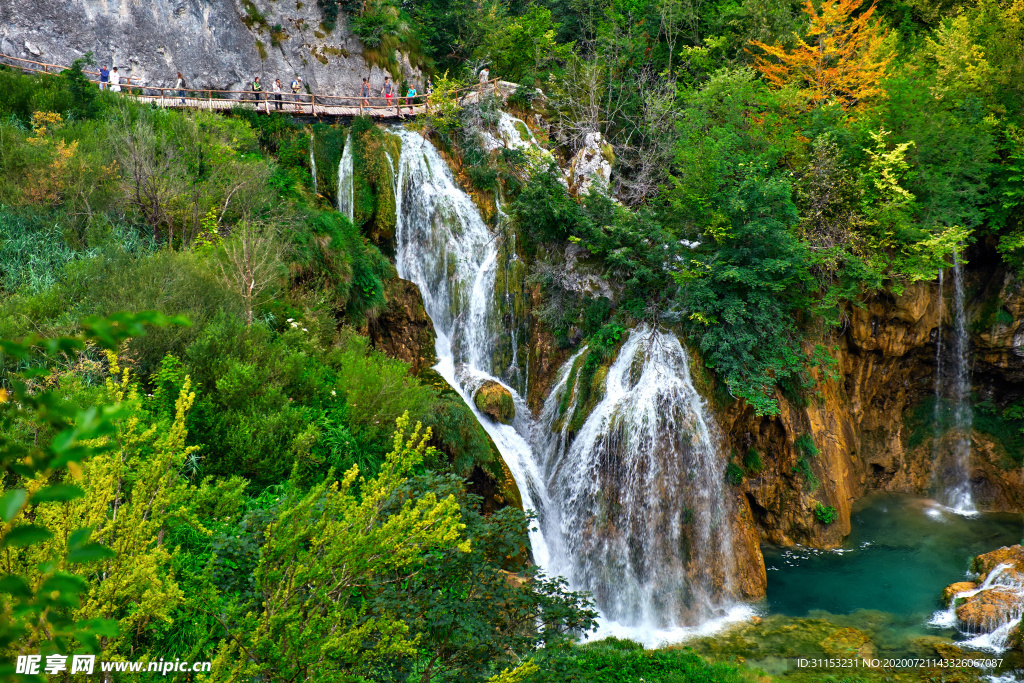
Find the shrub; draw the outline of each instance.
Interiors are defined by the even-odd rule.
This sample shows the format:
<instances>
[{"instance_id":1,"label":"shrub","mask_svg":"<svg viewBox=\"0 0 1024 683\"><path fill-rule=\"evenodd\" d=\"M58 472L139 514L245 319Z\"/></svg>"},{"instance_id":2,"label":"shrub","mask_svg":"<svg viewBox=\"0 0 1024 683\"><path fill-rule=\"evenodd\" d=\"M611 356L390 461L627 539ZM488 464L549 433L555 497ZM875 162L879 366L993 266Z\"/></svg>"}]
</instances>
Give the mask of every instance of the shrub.
<instances>
[{"instance_id":1,"label":"shrub","mask_svg":"<svg viewBox=\"0 0 1024 683\"><path fill-rule=\"evenodd\" d=\"M759 474L763 469L763 462L760 454L755 448L751 447L747 451L744 457L744 466L748 474L753 475Z\"/></svg>"},{"instance_id":2,"label":"shrub","mask_svg":"<svg viewBox=\"0 0 1024 683\"><path fill-rule=\"evenodd\" d=\"M742 483L744 476L743 469L735 463L730 461L727 466L725 471L725 475L727 482L734 486Z\"/></svg>"},{"instance_id":3,"label":"shrub","mask_svg":"<svg viewBox=\"0 0 1024 683\"><path fill-rule=\"evenodd\" d=\"M823 524L829 525L835 522L837 518L837 510L831 506L826 506L819 502L814 507L813 512L816 519Z\"/></svg>"}]
</instances>

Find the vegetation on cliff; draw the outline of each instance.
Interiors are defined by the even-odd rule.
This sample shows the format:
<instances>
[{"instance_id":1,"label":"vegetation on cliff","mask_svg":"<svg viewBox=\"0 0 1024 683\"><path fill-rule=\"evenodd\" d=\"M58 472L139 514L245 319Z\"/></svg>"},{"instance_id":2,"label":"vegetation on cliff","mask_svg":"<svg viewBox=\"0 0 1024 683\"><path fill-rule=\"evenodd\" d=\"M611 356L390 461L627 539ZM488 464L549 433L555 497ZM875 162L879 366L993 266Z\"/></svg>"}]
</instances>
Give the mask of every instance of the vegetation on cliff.
<instances>
[{"instance_id":1,"label":"vegetation on cliff","mask_svg":"<svg viewBox=\"0 0 1024 683\"><path fill-rule=\"evenodd\" d=\"M213 660L216 680L289 679L376 681L531 680L540 670L528 660L543 645L545 668L584 672L608 668L602 660L578 659L570 641L595 623L588 596L569 590L562 578L544 576L529 562L528 516L493 495L508 473L466 404L424 368L414 377L408 364L374 350L364 332L389 308L394 269L370 238L387 248L395 208L381 163L399 151L367 120L341 130L242 113L227 117L158 110L81 88L77 76L37 78L0 70L0 179L0 458L5 466L0 501L4 563L0 594L0 647L8 663L18 654L92 652L107 660ZM316 137L354 144L364 199L352 224L313 188L334 189L310 162L310 132ZM740 675L691 656L685 666L713 677ZM640 673L666 671L665 666L631 654Z\"/></svg>"},{"instance_id":2,"label":"vegetation on cliff","mask_svg":"<svg viewBox=\"0 0 1024 683\"><path fill-rule=\"evenodd\" d=\"M425 40L440 67L458 70L489 64L493 72L542 89L546 97L509 98L527 114L542 113L551 124L543 133L556 156L567 160L585 146L587 134L600 133L614 160L612 195L620 205L599 196L570 197L553 170L513 161L521 151L507 148L491 155L490 176L474 162L468 177L484 190L498 184L519 225L523 248L540 262L534 276L546 289L544 317L563 346L575 346L609 322L626 326L648 319L680 324L700 346L703 358L734 397L747 400L763 415L777 412L776 388L798 393L810 387L812 368L829 365L829 335L846 324L850 307L879 292L899 293L908 283L932 279L954 259L987 253L1018 269L1024 201L1021 46L1024 40L1020 0L873 5L847 0L765 7L754 2L697 4L673 0L627 3L612 1L591 5L544 2L529 6L463 4L445 11L429 3L416 8ZM595 329L591 308L598 304L573 289L570 278L550 276L569 242L585 247L616 291L613 309ZM479 156L478 144L446 122L436 131L469 158ZM507 37L529 35L521 44Z\"/></svg>"}]
</instances>

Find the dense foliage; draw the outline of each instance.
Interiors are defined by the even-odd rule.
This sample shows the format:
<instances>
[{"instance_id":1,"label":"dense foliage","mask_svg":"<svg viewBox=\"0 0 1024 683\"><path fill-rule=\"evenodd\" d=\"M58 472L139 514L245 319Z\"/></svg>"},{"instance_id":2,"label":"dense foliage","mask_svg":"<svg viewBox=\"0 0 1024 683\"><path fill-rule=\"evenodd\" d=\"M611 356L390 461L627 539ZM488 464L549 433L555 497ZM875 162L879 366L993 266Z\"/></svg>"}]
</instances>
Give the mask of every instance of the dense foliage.
<instances>
[{"instance_id":1,"label":"dense foliage","mask_svg":"<svg viewBox=\"0 0 1024 683\"><path fill-rule=\"evenodd\" d=\"M454 392L374 349L366 335L388 304L396 201L391 173L397 140L364 118L346 127L299 124L283 116L189 114L131 105L86 83L80 63L60 76L37 78L0 68L0 444L5 470L0 500L5 578L0 579L0 645L6 657L21 652L92 651L108 659L215 659L215 679L371 681L739 681L743 674L681 650L650 652L628 642L572 643L595 623L589 599L530 564L526 514L495 505L494 490L508 484L489 439ZM684 331L725 390L763 414L777 413L779 396L809 391L852 307L934 278L941 268L980 254L1016 272L1024 265L1024 0L762 2L758 0L449 1L319 0L327 32L345 20L375 64L393 67L399 49L436 77L432 114L423 126L503 235L502 249L528 263L536 315L563 349L589 345L574 371L586 390L631 325L651 321ZM540 144L486 149L479 132L499 127L494 100L461 107L457 90L483 67L520 85L509 100ZM610 187L585 193L569 173L579 152L598 154L613 166ZM987 403L978 421L1019 452L1021 408ZM355 205L352 223L332 208L343 146L352 145ZM814 441L800 441L796 470L814 491ZM762 470L761 456L752 449L727 472L735 483ZM814 513L822 525L835 521L835 511L821 504Z\"/></svg>"},{"instance_id":2,"label":"dense foliage","mask_svg":"<svg viewBox=\"0 0 1024 683\"><path fill-rule=\"evenodd\" d=\"M776 413L779 387L798 393L810 388L816 367L829 368L830 337L845 326L850 310L872 296L897 294L960 260L1001 258L1005 268L1019 269L1024 198L1022 104L1024 7L1019 0L877 3L843 0L768 5L754 1L705 3L671 0L582 3L548 0L535 3L421 3L415 7L424 47L437 66L461 75L489 64L492 72L523 84L508 101L528 114L542 113L552 125L537 132L570 168L592 134L601 134L601 153L614 162L610 195L621 203L581 195L566 175L534 158L515 172L507 162L520 148L491 154L489 177L476 160L465 174L478 188L510 198L524 251L537 258L533 279L545 289L542 316L563 345L576 345L605 327L588 322L595 297L582 296L562 264L572 262L608 281L616 290L603 322L628 326L644 319L680 326L700 349L703 360L734 397L746 400L761 414ZM434 129L466 159L479 155L477 142L444 119ZM463 127L493 126L482 104L477 115L461 117Z\"/></svg>"}]
</instances>

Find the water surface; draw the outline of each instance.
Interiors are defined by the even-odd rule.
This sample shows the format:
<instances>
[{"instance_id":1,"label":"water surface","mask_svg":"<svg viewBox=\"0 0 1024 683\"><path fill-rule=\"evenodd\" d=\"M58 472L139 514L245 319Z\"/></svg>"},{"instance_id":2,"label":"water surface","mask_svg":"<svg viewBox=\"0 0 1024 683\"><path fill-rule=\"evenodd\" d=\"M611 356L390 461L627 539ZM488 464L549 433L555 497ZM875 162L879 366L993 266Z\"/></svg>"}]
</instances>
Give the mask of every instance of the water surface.
<instances>
[{"instance_id":1,"label":"water surface","mask_svg":"<svg viewBox=\"0 0 1024 683\"><path fill-rule=\"evenodd\" d=\"M852 532L840 550L824 551L801 548L764 548L767 577L767 606L770 613L804 617L818 610L834 614L850 614L859 610L877 610L924 623L941 606L939 600L942 589L949 584L966 578L971 559L976 555L1020 542L1022 529L1021 517L1014 514L983 514L967 517L950 512L930 501L891 494L878 494L859 501L851 518Z\"/></svg>"}]
</instances>

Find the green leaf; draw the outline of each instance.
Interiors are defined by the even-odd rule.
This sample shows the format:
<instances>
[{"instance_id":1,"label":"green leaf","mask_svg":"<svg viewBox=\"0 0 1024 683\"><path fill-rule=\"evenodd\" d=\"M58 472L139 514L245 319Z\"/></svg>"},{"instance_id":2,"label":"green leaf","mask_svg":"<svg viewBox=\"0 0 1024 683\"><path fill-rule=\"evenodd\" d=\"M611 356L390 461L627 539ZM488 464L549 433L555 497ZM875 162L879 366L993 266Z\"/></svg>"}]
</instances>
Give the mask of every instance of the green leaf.
<instances>
[{"instance_id":1,"label":"green leaf","mask_svg":"<svg viewBox=\"0 0 1024 683\"><path fill-rule=\"evenodd\" d=\"M86 590L88 586L86 580L80 577L64 573L52 575L44 581L39 590L40 593L48 593L53 591L57 591L61 593L77 593Z\"/></svg>"},{"instance_id":2,"label":"green leaf","mask_svg":"<svg viewBox=\"0 0 1024 683\"><path fill-rule=\"evenodd\" d=\"M36 503L56 501L69 501L81 497L85 494L82 489L75 485L53 485L42 489L32 494L32 503Z\"/></svg>"},{"instance_id":3,"label":"green leaf","mask_svg":"<svg viewBox=\"0 0 1024 683\"><path fill-rule=\"evenodd\" d=\"M67 555L67 561L73 563L83 563L112 558L117 554L114 551L98 543L90 543L69 551Z\"/></svg>"},{"instance_id":4,"label":"green leaf","mask_svg":"<svg viewBox=\"0 0 1024 683\"><path fill-rule=\"evenodd\" d=\"M0 517L2 517L4 522L10 522L21 508L27 496L27 492L23 489L16 489L9 491L0 498Z\"/></svg>"},{"instance_id":5,"label":"green leaf","mask_svg":"<svg viewBox=\"0 0 1024 683\"><path fill-rule=\"evenodd\" d=\"M2 547L22 547L27 546L47 540L52 537L52 533L46 528L32 524L28 524L15 527L8 532L2 543Z\"/></svg>"},{"instance_id":6,"label":"green leaf","mask_svg":"<svg viewBox=\"0 0 1024 683\"><path fill-rule=\"evenodd\" d=\"M32 593L31 589L27 582L21 577L16 575L7 575L0 578L0 593L3 593L18 597L30 597Z\"/></svg>"}]
</instances>

